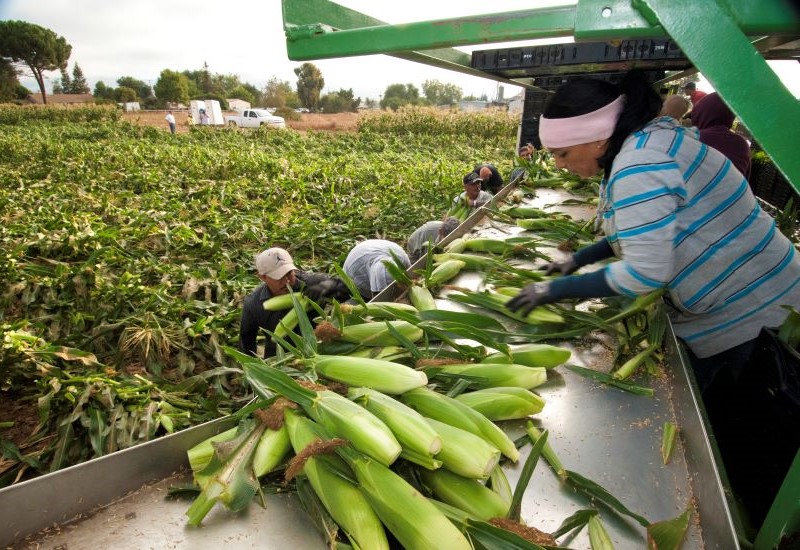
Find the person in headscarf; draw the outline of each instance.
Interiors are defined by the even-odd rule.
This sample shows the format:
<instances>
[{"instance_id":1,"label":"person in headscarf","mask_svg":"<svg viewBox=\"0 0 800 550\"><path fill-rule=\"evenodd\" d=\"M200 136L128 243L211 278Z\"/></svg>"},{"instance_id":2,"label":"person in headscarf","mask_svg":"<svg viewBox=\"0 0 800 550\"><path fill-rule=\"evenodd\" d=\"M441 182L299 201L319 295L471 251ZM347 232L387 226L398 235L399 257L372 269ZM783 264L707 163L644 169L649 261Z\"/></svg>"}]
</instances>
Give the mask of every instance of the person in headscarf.
<instances>
[{"instance_id":1,"label":"person in headscarf","mask_svg":"<svg viewBox=\"0 0 800 550\"><path fill-rule=\"evenodd\" d=\"M746 139L731 130L735 116L717 93L713 92L707 95L693 108L691 118L693 125L699 129L699 138L701 142L723 153L744 176L749 180L751 164L750 146Z\"/></svg>"}]
</instances>

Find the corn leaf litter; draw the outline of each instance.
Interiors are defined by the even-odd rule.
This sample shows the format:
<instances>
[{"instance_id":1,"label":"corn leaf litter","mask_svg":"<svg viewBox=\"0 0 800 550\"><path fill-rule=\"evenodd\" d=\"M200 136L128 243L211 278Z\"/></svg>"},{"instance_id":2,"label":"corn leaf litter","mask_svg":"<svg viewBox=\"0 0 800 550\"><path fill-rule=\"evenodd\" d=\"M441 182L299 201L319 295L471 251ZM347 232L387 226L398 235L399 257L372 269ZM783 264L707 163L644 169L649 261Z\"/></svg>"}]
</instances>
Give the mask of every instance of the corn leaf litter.
<instances>
[{"instance_id":1,"label":"corn leaf litter","mask_svg":"<svg viewBox=\"0 0 800 550\"><path fill-rule=\"evenodd\" d=\"M468 536L476 550L544 550L544 547L524 539L518 535L509 531L472 517L467 513L455 507L436 500L432 500L436 507L440 510Z\"/></svg>"},{"instance_id":2,"label":"corn leaf litter","mask_svg":"<svg viewBox=\"0 0 800 550\"><path fill-rule=\"evenodd\" d=\"M513 494L512 500L507 517L512 520L520 522L522 499L529 483L530 479L537 464L543 448L547 441L548 433L546 429L534 444L526 460Z\"/></svg>"},{"instance_id":3,"label":"corn leaf litter","mask_svg":"<svg viewBox=\"0 0 800 550\"><path fill-rule=\"evenodd\" d=\"M665 421L663 427L662 440L661 449L662 459L665 466L668 462L673 451L677 432L677 427L673 422Z\"/></svg>"},{"instance_id":4,"label":"corn leaf litter","mask_svg":"<svg viewBox=\"0 0 800 550\"><path fill-rule=\"evenodd\" d=\"M610 385L622 390L639 395L651 397L654 395L654 389L634 384L624 381L616 379L611 375L575 365L565 365L566 368L580 375L594 380L604 384Z\"/></svg>"},{"instance_id":5,"label":"corn leaf litter","mask_svg":"<svg viewBox=\"0 0 800 550\"><path fill-rule=\"evenodd\" d=\"M650 524L649 520L640 515L633 512L623 505L618 499L608 492L605 488L573 471L566 470L567 479L567 483L576 489L587 494L592 498L596 499L611 507L619 513L631 517L644 527L648 527Z\"/></svg>"},{"instance_id":6,"label":"corn leaf litter","mask_svg":"<svg viewBox=\"0 0 800 550\"><path fill-rule=\"evenodd\" d=\"M678 550L683 542L688 526L691 513L689 508L679 516L671 520L667 520L651 524L647 528L648 550Z\"/></svg>"}]
</instances>

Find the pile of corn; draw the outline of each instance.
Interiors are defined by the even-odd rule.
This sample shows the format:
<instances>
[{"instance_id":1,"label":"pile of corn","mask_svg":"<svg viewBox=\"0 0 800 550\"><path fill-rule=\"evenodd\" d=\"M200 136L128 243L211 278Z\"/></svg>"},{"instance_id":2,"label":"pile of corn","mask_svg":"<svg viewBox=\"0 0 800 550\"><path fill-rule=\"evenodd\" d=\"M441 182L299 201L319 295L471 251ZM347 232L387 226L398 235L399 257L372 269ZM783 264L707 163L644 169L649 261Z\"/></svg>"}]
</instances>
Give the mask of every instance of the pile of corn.
<instances>
[{"instance_id":1,"label":"pile of corn","mask_svg":"<svg viewBox=\"0 0 800 550\"><path fill-rule=\"evenodd\" d=\"M190 463L200 494L187 512L190 524L198 525L218 501L234 512L247 506L264 480L277 473L293 484L308 511L338 525L338 533L325 532L331 547L345 540L355 548L388 549L392 537L406 548L470 548L489 528L502 531L503 548L540 548L517 535L496 526L497 522L520 519L500 461L519 461L518 447L495 422L527 419L543 410L546 401L532 390L547 382L547 371L568 361L571 351L550 344L510 344L492 340L493 321L477 322L477 314L438 310L434 293L464 269L479 271L511 284L482 292L460 291L438 296L501 313L513 322L562 329L567 319L555 309L540 306L524 318L504 308L507 301L539 273L510 266L506 259L513 255L540 257L537 237L506 239L454 239L441 254L430 254L424 272L410 275L396 266L387 266L398 283L406 287L409 304L391 302L336 304L326 312L302 296L291 294L265 302L265 309L291 309L272 336L280 346L279 356L268 362L228 349L228 353L238 360L259 401L257 413L244 419L239 426L189 450ZM586 236L584 227L562 216L549 220L536 210L516 205L507 211L523 228L554 230L554 236ZM629 342L635 357L626 363L624 378L659 351L661 338L646 340L643 335ZM564 480L567 476L543 438L543 454ZM593 539L603 539L602 526L595 516L586 517ZM542 434L528 421L530 441L538 441ZM482 343L478 346L461 344L452 334ZM315 327L306 311L317 312ZM557 545L547 535L539 543Z\"/></svg>"}]
</instances>

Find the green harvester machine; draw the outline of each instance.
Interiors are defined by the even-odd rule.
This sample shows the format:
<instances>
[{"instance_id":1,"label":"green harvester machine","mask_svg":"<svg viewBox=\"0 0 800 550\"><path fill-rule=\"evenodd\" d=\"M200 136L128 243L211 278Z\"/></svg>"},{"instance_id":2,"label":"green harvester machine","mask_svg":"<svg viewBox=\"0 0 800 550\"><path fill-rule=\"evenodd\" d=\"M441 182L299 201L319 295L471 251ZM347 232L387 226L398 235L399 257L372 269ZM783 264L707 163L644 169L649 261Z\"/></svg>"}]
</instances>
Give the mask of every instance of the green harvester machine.
<instances>
[{"instance_id":1,"label":"green harvester machine","mask_svg":"<svg viewBox=\"0 0 800 550\"><path fill-rule=\"evenodd\" d=\"M800 157L797 153L800 106L767 64L768 59L797 59L800 54L800 14L787 2L776 0L580 0L573 5L392 25L326 0L282 0L288 58L298 61L383 54L518 86L526 90L518 140L536 142L538 116L548 94L564 80L586 73L612 80L633 67L646 71L654 85L663 85L700 71L725 100L796 192L800 190ZM689 510L692 514L681 549L800 548L800 453L796 452L763 519L755 526L732 488L685 353L668 326L665 341L667 376L653 382L657 397L647 398L604 386L562 368L538 391L549 404L536 419L550 430L550 442L566 466L599 483L631 509L654 522L670 520ZM0 490L0 546L23 548L326 548L294 494L264 494L264 507L252 505L242 513L211 512L200 528L186 527L186 502L165 499L168 487L188 481L186 449L236 424L232 418L224 418ZM569 516L587 505L587 498L568 488L543 464L535 469L522 503L522 521L551 533ZM615 548L645 548L649 544L643 527L597 504ZM444 246L460 236L501 237L523 230L497 222L482 207L440 244ZM666 421L679 426L679 436L671 462L661 463L659 427ZM610 367L595 356L599 350L572 347L574 363L601 368ZM541 209L567 197L547 188L527 202ZM510 42L522 45L467 53L453 47ZM585 531L561 542L568 548L589 548L589 538ZM452 284L470 289L481 283L474 273L463 273ZM521 448L521 461L506 473L514 486L531 445ZM575 42L544 46L525 45L525 41L562 37ZM396 300L402 290L392 284L375 301ZM522 425L508 424L509 434L516 438L525 433ZM496 195L499 201L515 189L513 182ZM588 219L594 212L570 212L574 217ZM751 433L743 432L742 445L752 445Z\"/></svg>"}]
</instances>

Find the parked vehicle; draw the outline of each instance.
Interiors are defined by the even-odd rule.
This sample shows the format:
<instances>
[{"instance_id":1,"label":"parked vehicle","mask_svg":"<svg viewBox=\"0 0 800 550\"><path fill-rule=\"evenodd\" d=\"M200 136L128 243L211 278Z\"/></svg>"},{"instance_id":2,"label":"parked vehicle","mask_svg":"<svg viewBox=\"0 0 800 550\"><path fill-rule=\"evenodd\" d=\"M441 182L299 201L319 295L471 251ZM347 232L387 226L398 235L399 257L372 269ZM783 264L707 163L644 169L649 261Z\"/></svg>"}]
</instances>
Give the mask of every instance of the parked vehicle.
<instances>
[{"instance_id":1,"label":"parked vehicle","mask_svg":"<svg viewBox=\"0 0 800 550\"><path fill-rule=\"evenodd\" d=\"M262 127L285 128L285 122L284 118L270 114L266 109L248 109L237 115L231 115L225 116L225 121L228 126L235 127L249 128Z\"/></svg>"}]
</instances>

